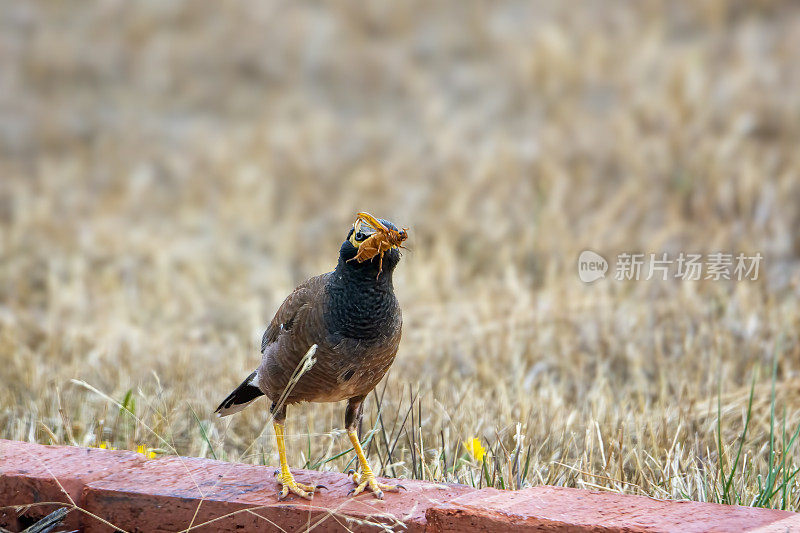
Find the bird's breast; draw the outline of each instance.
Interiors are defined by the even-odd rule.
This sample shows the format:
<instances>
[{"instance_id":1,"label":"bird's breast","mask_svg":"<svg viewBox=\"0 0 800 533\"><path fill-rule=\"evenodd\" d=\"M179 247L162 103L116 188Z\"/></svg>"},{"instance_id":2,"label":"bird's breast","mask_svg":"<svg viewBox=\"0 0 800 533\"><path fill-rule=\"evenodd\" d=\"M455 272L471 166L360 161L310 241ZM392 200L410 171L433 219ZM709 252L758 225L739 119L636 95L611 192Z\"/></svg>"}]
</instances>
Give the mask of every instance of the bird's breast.
<instances>
[{"instance_id":1,"label":"bird's breast","mask_svg":"<svg viewBox=\"0 0 800 533\"><path fill-rule=\"evenodd\" d=\"M399 305L390 285L365 286L361 284L346 283L341 286L329 286L324 303L324 319L328 333L334 340L353 339L365 344L379 344L392 337L400 327L401 323Z\"/></svg>"}]
</instances>

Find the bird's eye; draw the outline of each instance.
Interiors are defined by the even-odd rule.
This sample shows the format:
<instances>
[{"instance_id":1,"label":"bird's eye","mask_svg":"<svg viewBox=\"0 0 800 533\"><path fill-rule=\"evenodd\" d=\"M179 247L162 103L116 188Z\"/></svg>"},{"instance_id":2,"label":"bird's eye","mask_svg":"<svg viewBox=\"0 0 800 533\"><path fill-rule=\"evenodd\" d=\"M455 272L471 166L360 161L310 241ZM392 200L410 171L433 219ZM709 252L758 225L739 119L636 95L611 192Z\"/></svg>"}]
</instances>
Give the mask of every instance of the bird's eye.
<instances>
[{"instance_id":1,"label":"bird's eye","mask_svg":"<svg viewBox=\"0 0 800 533\"><path fill-rule=\"evenodd\" d=\"M363 241L365 238L366 240L366 236L363 232L359 231L355 234L355 237L356 241Z\"/></svg>"}]
</instances>

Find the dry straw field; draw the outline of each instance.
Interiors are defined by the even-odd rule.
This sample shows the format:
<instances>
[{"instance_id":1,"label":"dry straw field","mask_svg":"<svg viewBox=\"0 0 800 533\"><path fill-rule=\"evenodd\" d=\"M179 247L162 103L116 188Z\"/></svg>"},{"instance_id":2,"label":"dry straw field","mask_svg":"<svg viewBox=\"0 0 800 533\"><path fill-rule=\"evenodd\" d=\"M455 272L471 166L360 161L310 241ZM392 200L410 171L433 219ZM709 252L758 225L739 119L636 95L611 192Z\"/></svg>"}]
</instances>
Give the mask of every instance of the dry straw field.
<instances>
[{"instance_id":1,"label":"dry straw field","mask_svg":"<svg viewBox=\"0 0 800 533\"><path fill-rule=\"evenodd\" d=\"M260 335L281 301L298 282L334 267L340 244L357 211L367 210L410 228L409 245L394 280L404 312L404 334L397 362L367 405L363 429L371 459L385 474L510 488L546 483L650 495L800 509L800 445L794 438L800 412L800 232L800 6L790 2L583 3L383 2L134 3L108 0L90 7L78 2L2 2L0 26L0 437L51 443L68 443L276 465L277 455L263 400L237 417L218 420L211 415L218 402L257 365ZM575 262L584 248L614 259L619 252L761 252L764 257L758 281L616 281L580 282ZM291 466L344 470L350 461L341 403L291 407L287 429Z\"/></svg>"}]
</instances>

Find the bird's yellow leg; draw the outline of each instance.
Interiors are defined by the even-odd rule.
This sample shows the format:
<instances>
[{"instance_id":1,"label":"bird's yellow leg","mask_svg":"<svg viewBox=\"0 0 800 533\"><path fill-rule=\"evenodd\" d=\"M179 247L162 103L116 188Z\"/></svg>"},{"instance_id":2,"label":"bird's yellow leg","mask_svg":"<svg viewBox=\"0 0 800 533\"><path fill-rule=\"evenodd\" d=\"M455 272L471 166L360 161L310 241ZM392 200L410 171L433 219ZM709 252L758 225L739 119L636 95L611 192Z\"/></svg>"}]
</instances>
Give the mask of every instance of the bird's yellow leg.
<instances>
[{"instance_id":1,"label":"bird's yellow leg","mask_svg":"<svg viewBox=\"0 0 800 533\"><path fill-rule=\"evenodd\" d=\"M379 483L371 469L363 452L355 429L349 429L348 435L359 460L361 471L360 475L353 470L349 471L356 486L350 493L354 496L359 494L367 488L371 490L378 499L383 499L383 491L398 491L403 485L392 485Z\"/></svg>"},{"instance_id":2,"label":"bird's yellow leg","mask_svg":"<svg viewBox=\"0 0 800 533\"><path fill-rule=\"evenodd\" d=\"M284 436L284 427L282 423L275 422L274 427L278 448L280 463L280 470L276 472L276 476L279 477L282 487L279 495L279 499L284 499L290 492L307 499L312 499L313 494L317 487L303 484L296 482L288 466Z\"/></svg>"}]
</instances>

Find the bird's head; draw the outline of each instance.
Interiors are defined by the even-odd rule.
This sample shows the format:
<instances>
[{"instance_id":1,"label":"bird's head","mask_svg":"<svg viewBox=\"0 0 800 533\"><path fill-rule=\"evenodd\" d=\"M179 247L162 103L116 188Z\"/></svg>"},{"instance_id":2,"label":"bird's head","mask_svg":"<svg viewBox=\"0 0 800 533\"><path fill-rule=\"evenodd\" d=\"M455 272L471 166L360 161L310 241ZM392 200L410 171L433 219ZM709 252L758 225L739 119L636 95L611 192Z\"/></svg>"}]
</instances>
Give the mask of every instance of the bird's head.
<instances>
[{"instance_id":1,"label":"bird's head","mask_svg":"<svg viewBox=\"0 0 800 533\"><path fill-rule=\"evenodd\" d=\"M374 273L375 278L382 278L385 274L389 279L393 270L399 261L402 244L408 237L407 228L399 229L392 223L384 219L378 219L367 213L361 212L357 217L340 249L340 263L343 267L367 274Z\"/></svg>"}]
</instances>

